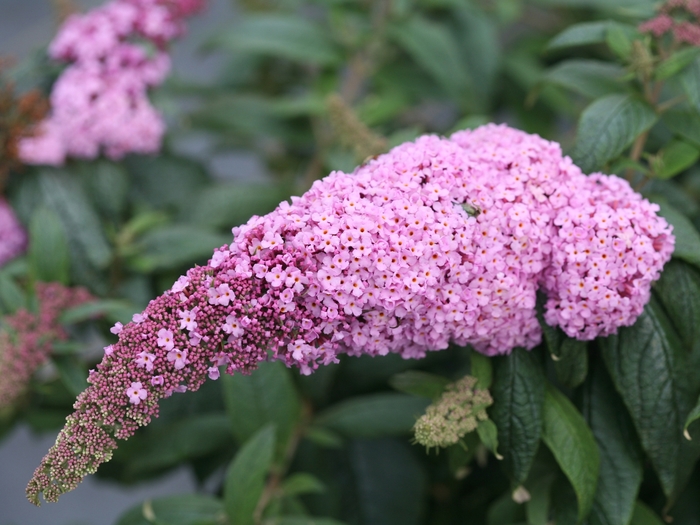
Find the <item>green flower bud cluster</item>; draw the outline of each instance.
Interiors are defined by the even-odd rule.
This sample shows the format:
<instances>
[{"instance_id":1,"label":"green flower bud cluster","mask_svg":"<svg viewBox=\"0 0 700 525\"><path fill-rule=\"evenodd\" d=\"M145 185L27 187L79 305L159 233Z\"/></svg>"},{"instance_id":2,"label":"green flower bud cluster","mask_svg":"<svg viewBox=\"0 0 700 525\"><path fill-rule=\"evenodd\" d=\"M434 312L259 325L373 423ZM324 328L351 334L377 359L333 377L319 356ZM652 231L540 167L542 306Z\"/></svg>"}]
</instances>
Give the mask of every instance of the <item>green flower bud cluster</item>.
<instances>
[{"instance_id":1,"label":"green flower bud cluster","mask_svg":"<svg viewBox=\"0 0 700 525\"><path fill-rule=\"evenodd\" d=\"M449 385L439 399L428 407L425 414L418 419L414 427L415 440L429 449L433 447L440 447L444 448L457 443L468 433L476 430L480 422L489 419L485 409L494 402L488 390L475 389L477 378L470 376L465 377Z\"/></svg>"}]
</instances>

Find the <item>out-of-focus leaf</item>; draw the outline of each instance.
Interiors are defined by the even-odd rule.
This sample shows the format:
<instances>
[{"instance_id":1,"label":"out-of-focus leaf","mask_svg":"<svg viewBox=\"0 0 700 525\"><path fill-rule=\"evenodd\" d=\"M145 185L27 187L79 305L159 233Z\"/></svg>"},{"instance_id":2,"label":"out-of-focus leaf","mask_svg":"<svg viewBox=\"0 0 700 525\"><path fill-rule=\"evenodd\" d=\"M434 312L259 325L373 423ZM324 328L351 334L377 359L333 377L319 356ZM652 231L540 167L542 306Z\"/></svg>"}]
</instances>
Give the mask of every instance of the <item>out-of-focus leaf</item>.
<instances>
[{"instance_id":1,"label":"out-of-focus leaf","mask_svg":"<svg viewBox=\"0 0 700 525\"><path fill-rule=\"evenodd\" d=\"M313 493L322 493L326 491L326 487L317 477L307 473L300 472L291 475L282 483L281 490L285 496L292 496Z\"/></svg>"},{"instance_id":2,"label":"out-of-focus leaf","mask_svg":"<svg viewBox=\"0 0 700 525\"><path fill-rule=\"evenodd\" d=\"M641 502L637 501L634 508L634 512L629 525L663 525L664 521L653 512L648 506Z\"/></svg>"},{"instance_id":3,"label":"out-of-focus leaf","mask_svg":"<svg viewBox=\"0 0 700 525\"><path fill-rule=\"evenodd\" d=\"M75 356L69 355L54 355L52 360L58 371L61 379L68 390L76 396L88 387L87 379L87 371L83 364Z\"/></svg>"},{"instance_id":4,"label":"out-of-focus leaf","mask_svg":"<svg viewBox=\"0 0 700 525\"><path fill-rule=\"evenodd\" d=\"M130 183L127 171L123 165L104 160L100 160L96 162L87 164L84 169L85 173L87 190L97 206L97 209L113 221L119 219L127 204Z\"/></svg>"},{"instance_id":5,"label":"out-of-focus leaf","mask_svg":"<svg viewBox=\"0 0 700 525\"><path fill-rule=\"evenodd\" d=\"M544 442L552 452L562 470L566 475L575 491L578 504L578 521L581 522L587 516L591 509L596 491L600 462L598 447L591 431L582 416L571 402L559 390L548 383L546 390L543 411L543 423L542 438Z\"/></svg>"},{"instance_id":6,"label":"out-of-focus leaf","mask_svg":"<svg viewBox=\"0 0 700 525\"><path fill-rule=\"evenodd\" d=\"M175 268L184 265L210 258L215 248L226 244L231 241L230 235L223 235L204 229L187 225L174 225L153 230L141 237L136 244L137 254L129 259L129 263L132 267L143 272Z\"/></svg>"},{"instance_id":7,"label":"out-of-focus leaf","mask_svg":"<svg viewBox=\"0 0 700 525\"><path fill-rule=\"evenodd\" d=\"M608 46L616 55L626 61L632 52L632 39L630 34L620 24L611 21L606 31L606 42Z\"/></svg>"},{"instance_id":8,"label":"out-of-focus leaf","mask_svg":"<svg viewBox=\"0 0 700 525\"><path fill-rule=\"evenodd\" d=\"M675 237L675 244L673 256L700 267L700 234L689 219L679 212L668 203L661 200L653 199L659 204L660 208L659 214L667 220L673 227L673 234Z\"/></svg>"},{"instance_id":9,"label":"out-of-focus leaf","mask_svg":"<svg viewBox=\"0 0 700 525\"><path fill-rule=\"evenodd\" d=\"M265 479L271 467L275 446L275 425L268 425L257 432L245 443L236 456L227 471L224 489L224 500L226 512L231 525L252 525L254 521L254 512L264 489Z\"/></svg>"},{"instance_id":10,"label":"out-of-focus leaf","mask_svg":"<svg viewBox=\"0 0 700 525\"><path fill-rule=\"evenodd\" d=\"M421 466L405 445L389 438L379 440L354 440L349 447L349 458L354 480L358 506L354 509L358 518L353 521L367 525L417 525L422 522L422 515L425 507L424 494L426 479Z\"/></svg>"},{"instance_id":11,"label":"out-of-focus leaf","mask_svg":"<svg viewBox=\"0 0 700 525\"><path fill-rule=\"evenodd\" d=\"M688 48L680 49L659 64L655 70L655 78L658 80L665 80L677 74L692 63L697 58L700 53L700 48L694 47L690 47Z\"/></svg>"},{"instance_id":12,"label":"out-of-focus leaf","mask_svg":"<svg viewBox=\"0 0 700 525\"><path fill-rule=\"evenodd\" d=\"M26 308L27 304L27 297L20 287L8 276L3 271L0 275L0 302L5 313L13 313L21 308Z\"/></svg>"},{"instance_id":13,"label":"out-of-focus leaf","mask_svg":"<svg viewBox=\"0 0 700 525\"><path fill-rule=\"evenodd\" d=\"M688 101L695 111L700 111L700 58L696 57L680 76L680 80L682 88L688 99Z\"/></svg>"},{"instance_id":14,"label":"out-of-focus leaf","mask_svg":"<svg viewBox=\"0 0 700 525\"><path fill-rule=\"evenodd\" d=\"M656 299L653 297L633 326L621 328L618 334L600 340L602 354L613 381L631 415L642 445L657 473L665 494L671 504L686 484L700 451L700 446L683 438L684 423L698 396L697 379L689 358L691 354L684 347Z\"/></svg>"},{"instance_id":15,"label":"out-of-focus leaf","mask_svg":"<svg viewBox=\"0 0 700 525\"><path fill-rule=\"evenodd\" d=\"M530 500L525 503L528 525L547 525L550 521L549 517L550 509L551 487L555 477L551 474L541 477L531 484L529 492L530 494Z\"/></svg>"},{"instance_id":16,"label":"out-of-focus leaf","mask_svg":"<svg viewBox=\"0 0 700 525\"><path fill-rule=\"evenodd\" d=\"M424 413L430 401L426 399L400 394L376 394L347 399L321 412L314 421L318 425L325 426L348 437L378 437L408 434L418 418Z\"/></svg>"},{"instance_id":17,"label":"out-of-focus leaf","mask_svg":"<svg viewBox=\"0 0 700 525\"><path fill-rule=\"evenodd\" d=\"M679 109L672 109L663 113L662 120L672 132L689 141L695 145L700 147L700 113L693 110L691 111Z\"/></svg>"},{"instance_id":18,"label":"out-of-focus leaf","mask_svg":"<svg viewBox=\"0 0 700 525\"><path fill-rule=\"evenodd\" d=\"M624 86L619 79L624 75L624 71L620 66L607 62L589 59L569 59L561 62L548 70L543 77L544 81L556 84L591 98L597 98L611 93L624 91Z\"/></svg>"},{"instance_id":19,"label":"out-of-focus leaf","mask_svg":"<svg viewBox=\"0 0 700 525\"><path fill-rule=\"evenodd\" d=\"M304 436L312 442L322 447L329 448L341 448L343 444L343 439L336 433L326 428L315 426L311 426L306 428Z\"/></svg>"},{"instance_id":20,"label":"out-of-focus leaf","mask_svg":"<svg viewBox=\"0 0 700 525\"><path fill-rule=\"evenodd\" d=\"M239 374L231 376L226 375L222 377L226 407L234 435L240 444L246 441L256 432L266 425L276 424L279 446L284 448L301 413L301 401L290 376L290 372L281 362L262 362L254 373L248 376Z\"/></svg>"},{"instance_id":21,"label":"out-of-focus leaf","mask_svg":"<svg viewBox=\"0 0 700 525\"><path fill-rule=\"evenodd\" d=\"M470 374L477 379L476 388L483 389L489 389L493 381L493 367L491 359L488 357L473 350L470 354Z\"/></svg>"},{"instance_id":22,"label":"out-of-focus leaf","mask_svg":"<svg viewBox=\"0 0 700 525\"><path fill-rule=\"evenodd\" d=\"M461 98L467 93L470 83L470 78L465 66L461 60L459 48L452 34L444 26L428 20L419 15L415 15L402 22L392 25L389 33L396 42L415 62L438 82L450 95Z\"/></svg>"},{"instance_id":23,"label":"out-of-focus leaf","mask_svg":"<svg viewBox=\"0 0 700 525\"><path fill-rule=\"evenodd\" d=\"M279 185L249 184L216 184L202 190L195 198L195 202L191 209L189 220L196 225L211 228L232 227L244 223L253 215L264 215L275 209L280 202L288 196L287 191Z\"/></svg>"},{"instance_id":24,"label":"out-of-focus leaf","mask_svg":"<svg viewBox=\"0 0 700 525\"><path fill-rule=\"evenodd\" d=\"M544 391L545 379L541 366L534 355L521 348L516 348L510 355L500 359L497 366L491 391L494 401L489 414L496 425L498 430L500 452L504 457L504 467L515 482L520 484L527 478L538 447L542 430L542 408L544 401Z\"/></svg>"},{"instance_id":25,"label":"out-of-focus leaf","mask_svg":"<svg viewBox=\"0 0 700 525\"><path fill-rule=\"evenodd\" d=\"M67 285L69 278L69 255L66 235L62 224L56 214L51 210L45 207L41 207L33 214L29 229L30 244L29 249L29 265L30 273L35 280L46 282L59 282Z\"/></svg>"},{"instance_id":26,"label":"out-of-focus leaf","mask_svg":"<svg viewBox=\"0 0 700 525\"><path fill-rule=\"evenodd\" d=\"M280 517L272 518L263 522L263 525L344 525L344 523L331 518L306 517L298 516L291 517Z\"/></svg>"},{"instance_id":27,"label":"out-of-focus leaf","mask_svg":"<svg viewBox=\"0 0 700 525\"><path fill-rule=\"evenodd\" d=\"M661 179L668 179L678 174L691 166L697 161L700 156L700 152L695 146L683 141L675 140L666 146L659 152L659 156L655 168L655 176Z\"/></svg>"},{"instance_id":28,"label":"out-of-focus leaf","mask_svg":"<svg viewBox=\"0 0 700 525\"><path fill-rule=\"evenodd\" d=\"M629 523L642 479L643 471L642 462L643 456L630 418L602 364L598 362L584 388L582 409L598 445L601 460L598 484L589 521L591 525L615 525Z\"/></svg>"},{"instance_id":29,"label":"out-of-focus leaf","mask_svg":"<svg viewBox=\"0 0 700 525\"><path fill-rule=\"evenodd\" d=\"M573 160L579 165L584 172L590 172L600 168L607 162L617 157L642 133L649 129L657 121L657 116L651 107L643 101L631 95L614 94L606 96L595 101L585 109L579 122L576 143L571 155Z\"/></svg>"},{"instance_id":30,"label":"out-of-focus leaf","mask_svg":"<svg viewBox=\"0 0 700 525\"><path fill-rule=\"evenodd\" d=\"M152 500L148 500L130 509L119 518L116 525L218 525L224 516L223 507L221 501L210 496L195 494L185 494L169 496Z\"/></svg>"},{"instance_id":31,"label":"out-of-focus leaf","mask_svg":"<svg viewBox=\"0 0 700 525\"><path fill-rule=\"evenodd\" d=\"M569 47L602 43L606 41L606 32L608 27L609 21L597 21L595 22L585 22L573 25L564 30L552 39L546 46L546 50L549 51L564 49Z\"/></svg>"},{"instance_id":32,"label":"out-of-focus leaf","mask_svg":"<svg viewBox=\"0 0 700 525\"><path fill-rule=\"evenodd\" d=\"M126 323L131 321L133 314L136 313L136 307L129 302L109 299L92 301L67 310L62 314L60 319L61 323L68 324L76 323L103 316L107 317L110 321Z\"/></svg>"},{"instance_id":33,"label":"out-of-focus leaf","mask_svg":"<svg viewBox=\"0 0 700 525\"><path fill-rule=\"evenodd\" d=\"M340 56L333 42L320 26L305 17L289 14L268 14L246 15L232 27L219 34L212 40L212 44L237 52L246 52L284 58L295 61L323 65L331 65L340 61Z\"/></svg>"},{"instance_id":34,"label":"out-of-focus leaf","mask_svg":"<svg viewBox=\"0 0 700 525\"><path fill-rule=\"evenodd\" d=\"M392 387L398 391L413 395L434 399L440 396L450 382L447 378L421 371L411 370L394 375L389 382Z\"/></svg>"}]
</instances>

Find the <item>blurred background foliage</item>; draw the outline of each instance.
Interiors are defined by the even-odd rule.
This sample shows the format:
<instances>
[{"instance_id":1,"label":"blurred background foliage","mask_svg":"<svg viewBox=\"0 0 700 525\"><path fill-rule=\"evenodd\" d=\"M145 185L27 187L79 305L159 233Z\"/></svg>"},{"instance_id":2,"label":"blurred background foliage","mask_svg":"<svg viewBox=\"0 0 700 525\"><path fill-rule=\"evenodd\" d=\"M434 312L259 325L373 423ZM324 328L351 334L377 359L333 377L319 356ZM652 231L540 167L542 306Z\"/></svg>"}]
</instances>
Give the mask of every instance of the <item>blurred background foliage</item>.
<instances>
[{"instance_id":1,"label":"blurred background foliage","mask_svg":"<svg viewBox=\"0 0 700 525\"><path fill-rule=\"evenodd\" d=\"M350 171L365 160L424 133L444 134L499 121L559 142L586 171L619 172L658 203L678 235L677 259L659 284L645 321L612 342L575 343L550 328L541 347L484 363L467 348L452 348L413 362L391 355L380 359L346 358L305 378L277 363L265 363L251 377L235 376L208 383L200 391L164 400L160 418L121 446L96 475L129 485L155 478L185 463L199 483L199 493L145 502L114 521L119 525L164 524L395 525L580 523L590 506L589 524L636 525L700 523L698 449L679 434L700 390L697 376L700 264L700 50L641 35L635 27L653 16L656 2L643 0L238 0L235 18L213 29L201 52L224 57L214 83L173 77L151 97L168 118L169 132L162 153L153 157L132 156L122 161L72 161L63 168L28 168L12 171L5 193L32 237L28 255L0 268L0 307L5 315L32 304L33 282L45 280L85 286L100 299L64 313L72 344L56 345L51 363L38 372L20 402L0 415L0 435L24 421L38 432L58 431L86 374L112 338L107 329L116 321L126 322L189 267L207 261L213 248L230 241L230 229L255 214L264 214L333 170ZM494 405L488 412L498 427L502 463L486 438L470 433L461 444L436 454L411 444L411 427L446 381L493 372ZM203 135L215 152L253 156L261 168L257 177L237 181L215 176L207 159L186 154L182 145ZM40 52L10 72L19 89L49 89L60 69ZM616 371L636 368L647 374L638 388L658 395L635 396ZM601 448L601 480L587 478L582 465ZM576 431L547 426L547 410L558 410ZM617 353L630 361L615 369L613 345L635 347L639 352ZM659 358L656 363L633 362L643 348ZM650 328L649 319L664 319Z\"/></svg>"}]
</instances>

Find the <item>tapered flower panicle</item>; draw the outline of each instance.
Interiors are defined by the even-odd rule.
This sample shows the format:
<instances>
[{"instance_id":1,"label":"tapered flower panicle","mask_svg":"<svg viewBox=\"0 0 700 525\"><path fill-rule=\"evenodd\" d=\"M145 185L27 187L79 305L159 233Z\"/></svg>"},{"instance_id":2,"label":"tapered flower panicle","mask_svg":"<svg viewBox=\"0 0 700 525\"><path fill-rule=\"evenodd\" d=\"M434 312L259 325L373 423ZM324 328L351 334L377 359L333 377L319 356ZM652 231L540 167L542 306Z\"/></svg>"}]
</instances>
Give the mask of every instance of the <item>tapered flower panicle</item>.
<instances>
[{"instance_id":1,"label":"tapered flower panicle","mask_svg":"<svg viewBox=\"0 0 700 525\"><path fill-rule=\"evenodd\" d=\"M29 380L35 371L48 360L54 342L66 340L68 336L59 323L59 316L65 310L89 301L92 296L83 288L68 288L58 283L37 283L36 289L38 312L34 313L23 309L3 319L5 327L0 333L0 410L10 406L25 389Z\"/></svg>"},{"instance_id":2,"label":"tapered flower panicle","mask_svg":"<svg viewBox=\"0 0 700 525\"><path fill-rule=\"evenodd\" d=\"M0 266L24 252L27 242L27 235L25 230L16 217L14 212L6 200L0 197Z\"/></svg>"},{"instance_id":3,"label":"tapered flower panicle","mask_svg":"<svg viewBox=\"0 0 700 525\"><path fill-rule=\"evenodd\" d=\"M429 136L402 145L358 168L353 174L337 172L318 182L304 195L283 203L272 213L234 229L234 242L217 250L207 266L192 269L129 324L112 328L119 341L105 349L105 358L88 380L92 385L77 399L74 412L28 486L28 498L37 504L40 492L51 502L110 457L118 439L126 439L158 413L158 400L173 393L196 389L208 378L217 379L220 365L229 373L253 371L261 360L277 359L306 373L337 360L339 354L383 356L391 352L418 359L428 351L446 349L452 340L489 355L509 353L516 345L531 348L542 340L534 309L538 286L550 295L548 320L559 323L574 336L588 338L634 320L633 307L617 315L619 304L597 303L599 315L616 314L613 321L579 313L564 317L566 294L560 281L560 273L579 271L575 264L554 270L569 253L569 227L561 218L577 212L584 214L583 237L602 254L598 238L614 240L622 235L627 255L637 239L648 238L652 252L635 266L648 280L629 275L610 277L605 286L625 299L645 297L627 289L630 276L646 287L670 256L673 240L667 223L653 215L654 207L631 193L624 202L609 200L604 176L585 177L556 144L503 126L487 126L476 131L457 134L450 140ZM595 207L598 197L610 208L637 211L627 217L635 237L613 216L606 229ZM594 281L606 278L587 268L582 278ZM587 288L573 302L591 296Z\"/></svg>"}]
</instances>

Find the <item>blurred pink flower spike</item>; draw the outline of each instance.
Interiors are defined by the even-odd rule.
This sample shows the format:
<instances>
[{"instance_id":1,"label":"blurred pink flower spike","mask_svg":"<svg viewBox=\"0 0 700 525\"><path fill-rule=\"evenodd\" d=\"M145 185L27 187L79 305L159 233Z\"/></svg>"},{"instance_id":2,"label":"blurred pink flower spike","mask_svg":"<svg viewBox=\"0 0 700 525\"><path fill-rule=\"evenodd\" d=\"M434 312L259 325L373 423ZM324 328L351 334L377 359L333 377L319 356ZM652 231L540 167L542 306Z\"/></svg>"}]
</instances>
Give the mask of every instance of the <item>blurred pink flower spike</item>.
<instances>
[{"instance_id":1,"label":"blurred pink flower spike","mask_svg":"<svg viewBox=\"0 0 700 525\"><path fill-rule=\"evenodd\" d=\"M13 210L4 198L0 197L0 267L9 261L22 254L26 250L27 242L27 235L25 230L18 220Z\"/></svg>"},{"instance_id":2,"label":"blurred pink flower spike","mask_svg":"<svg viewBox=\"0 0 700 525\"><path fill-rule=\"evenodd\" d=\"M27 498L38 504L40 495L53 502L110 457L118 439L126 439L158 414L158 401L174 392L198 389L207 378L217 379L219 365L228 373L251 373L262 360L280 360L308 375L321 365L337 362L339 354L380 356L395 352L406 358L422 358L427 351L446 349L450 342L471 346L485 355L508 354L516 345L530 349L542 340L534 306L538 288L547 295L546 320L575 338L590 339L633 323L649 297L650 286L672 254L674 240L669 225L655 214L657 207L643 199L620 178L598 174L586 177L561 151L558 144L503 126L490 125L456 134L449 140L429 135L399 146L348 174L336 172L315 183L307 193L283 203L273 212L234 229L234 242L217 250L207 266L191 268L169 291L152 301L137 321L124 326L76 402L75 411L28 485Z\"/></svg>"},{"instance_id":3,"label":"blurred pink flower spike","mask_svg":"<svg viewBox=\"0 0 700 525\"><path fill-rule=\"evenodd\" d=\"M20 159L27 164L63 165L67 157L93 159L102 153L111 159L119 159L129 153L154 153L159 150L165 127L162 117L148 100L148 89L162 83L170 69L170 60L166 51L167 43L185 32L184 19L204 7L204 0L115 0L86 13L69 16L48 48L51 58L70 63L54 84L50 98L51 115L39 125L37 134L19 142Z\"/></svg>"}]
</instances>

